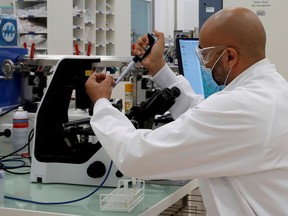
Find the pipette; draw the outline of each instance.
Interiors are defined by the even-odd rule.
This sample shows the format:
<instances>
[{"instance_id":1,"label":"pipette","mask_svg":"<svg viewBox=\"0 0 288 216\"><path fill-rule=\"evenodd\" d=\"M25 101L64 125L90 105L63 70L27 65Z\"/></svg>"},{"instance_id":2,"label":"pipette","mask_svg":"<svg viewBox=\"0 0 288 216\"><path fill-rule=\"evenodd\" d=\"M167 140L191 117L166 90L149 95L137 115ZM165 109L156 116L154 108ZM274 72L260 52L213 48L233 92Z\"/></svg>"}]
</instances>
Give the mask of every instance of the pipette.
<instances>
[{"instance_id":1,"label":"pipette","mask_svg":"<svg viewBox=\"0 0 288 216\"><path fill-rule=\"evenodd\" d=\"M150 52L155 42L154 36L152 36L152 35L148 33L147 36L148 34L149 43L145 50L145 53L141 56L135 56L132 60L128 65L126 68L121 74L116 81L116 83L114 87L121 81L123 77L127 75L137 62L141 62Z\"/></svg>"}]
</instances>

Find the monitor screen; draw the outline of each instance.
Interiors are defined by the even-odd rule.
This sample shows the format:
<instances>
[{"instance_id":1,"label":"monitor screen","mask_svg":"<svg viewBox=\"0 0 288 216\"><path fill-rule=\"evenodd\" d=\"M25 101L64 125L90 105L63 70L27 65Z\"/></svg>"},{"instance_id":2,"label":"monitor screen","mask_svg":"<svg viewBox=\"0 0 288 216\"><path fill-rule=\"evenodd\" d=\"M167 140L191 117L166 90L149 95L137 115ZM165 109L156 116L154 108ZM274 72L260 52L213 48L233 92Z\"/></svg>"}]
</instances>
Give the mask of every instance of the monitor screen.
<instances>
[{"instance_id":1,"label":"monitor screen","mask_svg":"<svg viewBox=\"0 0 288 216\"><path fill-rule=\"evenodd\" d=\"M188 81L193 89L197 94L202 94L206 99L211 93L211 92L207 86L205 84L204 79L202 75L202 72L200 63L197 57L195 49L198 47L199 41L198 39L192 38L176 38L175 42L176 44L176 51L178 62L179 73L183 75Z\"/></svg>"}]
</instances>

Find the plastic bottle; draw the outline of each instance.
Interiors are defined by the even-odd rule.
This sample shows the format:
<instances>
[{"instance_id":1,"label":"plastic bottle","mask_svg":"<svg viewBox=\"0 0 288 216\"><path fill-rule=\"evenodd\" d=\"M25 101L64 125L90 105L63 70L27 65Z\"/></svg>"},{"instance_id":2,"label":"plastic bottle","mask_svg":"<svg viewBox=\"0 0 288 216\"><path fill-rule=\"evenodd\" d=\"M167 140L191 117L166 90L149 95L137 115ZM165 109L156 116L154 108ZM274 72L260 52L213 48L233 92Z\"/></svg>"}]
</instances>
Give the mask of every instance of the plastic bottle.
<instances>
[{"instance_id":1,"label":"plastic bottle","mask_svg":"<svg viewBox=\"0 0 288 216\"><path fill-rule=\"evenodd\" d=\"M133 83L126 83L125 86L125 112L127 112L132 108L133 104L133 95L134 87Z\"/></svg>"},{"instance_id":2,"label":"plastic bottle","mask_svg":"<svg viewBox=\"0 0 288 216\"><path fill-rule=\"evenodd\" d=\"M5 172L2 170L0 170L0 203L4 201L5 186Z\"/></svg>"},{"instance_id":3,"label":"plastic bottle","mask_svg":"<svg viewBox=\"0 0 288 216\"><path fill-rule=\"evenodd\" d=\"M29 124L28 115L27 111L24 111L22 106L19 106L18 110L17 110L13 116L13 147L14 151L17 151L18 150L28 143L29 128ZM28 152L28 146L18 152L17 153L25 157Z\"/></svg>"}]
</instances>

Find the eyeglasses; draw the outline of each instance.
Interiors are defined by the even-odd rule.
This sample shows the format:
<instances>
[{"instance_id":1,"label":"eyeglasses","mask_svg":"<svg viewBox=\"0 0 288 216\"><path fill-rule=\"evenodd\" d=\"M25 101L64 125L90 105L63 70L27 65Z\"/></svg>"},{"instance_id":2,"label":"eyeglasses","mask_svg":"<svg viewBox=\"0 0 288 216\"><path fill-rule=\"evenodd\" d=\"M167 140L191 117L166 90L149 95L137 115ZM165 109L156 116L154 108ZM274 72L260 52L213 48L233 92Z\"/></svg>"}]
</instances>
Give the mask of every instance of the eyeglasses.
<instances>
[{"instance_id":1,"label":"eyeglasses","mask_svg":"<svg viewBox=\"0 0 288 216\"><path fill-rule=\"evenodd\" d=\"M198 48L196 48L196 54L199 60L201 65L205 65L211 61L218 52L222 50L227 48L227 46L214 46L210 47L207 47L202 49Z\"/></svg>"}]
</instances>

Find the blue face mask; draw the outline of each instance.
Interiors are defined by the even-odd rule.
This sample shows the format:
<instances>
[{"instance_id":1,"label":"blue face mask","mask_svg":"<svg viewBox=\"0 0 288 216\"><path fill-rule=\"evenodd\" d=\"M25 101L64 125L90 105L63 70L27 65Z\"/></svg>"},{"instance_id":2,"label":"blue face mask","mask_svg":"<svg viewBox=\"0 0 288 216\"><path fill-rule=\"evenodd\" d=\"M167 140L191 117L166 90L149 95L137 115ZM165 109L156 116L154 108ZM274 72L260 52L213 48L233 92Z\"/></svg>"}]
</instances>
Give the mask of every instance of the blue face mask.
<instances>
[{"instance_id":1,"label":"blue face mask","mask_svg":"<svg viewBox=\"0 0 288 216\"><path fill-rule=\"evenodd\" d=\"M204 87L205 98L206 98L212 94L218 92L222 90L227 86L225 85L218 85L214 79L212 74L212 70L211 68L207 68L203 66L202 65L201 71L202 69L203 88Z\"/></svg>"},{"instance_id":2,"label":"blue face mask","mask_svg":"<svg viewBox=\"0 0 288 216\"><path fill-rule=\"evenodd\" d=\"M206 98L212 94L213 94L222 90L226 87L226 83L232 69L232 67L227 74L224 84L222 85L217 84L213 77L213 76L212 72L215 66L218 62L225 52L226 51L225 49L215 62L212 67L213 68L208 68L202 65L201 67L202 73L203 85L204 89L205 97Z\"/></svg>"}]
</instances>

